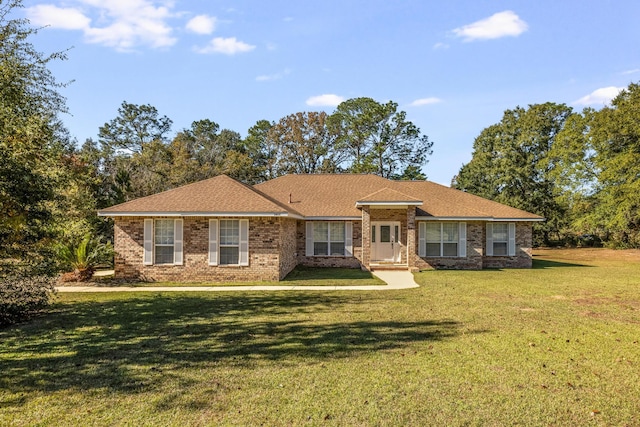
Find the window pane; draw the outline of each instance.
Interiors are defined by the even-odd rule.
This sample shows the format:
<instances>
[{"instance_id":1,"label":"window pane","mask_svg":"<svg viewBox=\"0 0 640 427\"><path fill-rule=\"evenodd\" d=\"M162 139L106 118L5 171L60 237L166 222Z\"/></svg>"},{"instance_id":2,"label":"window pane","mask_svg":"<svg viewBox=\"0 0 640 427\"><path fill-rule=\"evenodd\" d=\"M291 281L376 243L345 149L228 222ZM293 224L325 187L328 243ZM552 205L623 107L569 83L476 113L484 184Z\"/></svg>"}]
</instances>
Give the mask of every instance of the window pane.
<instances>
[{"instance_id":1,"label":"window pane","mask_svg":"<svg viewBox=\"0 0 640 427\"><path fill-rule=\"evenodd\" d=\"M155 220L155 244L173 245L174 241L174 220L168 219L161 220Z\"/></svg>"},{"instance_id":2,"label":"window pane","mask_svg":"<svg viewBox=\"0 0 640 427\"><path fill-rule=\"evenodd\" d=\"M220 245L239 245L239 220L220 220Z\"/></svg>"},{"instance_id":3,"label":"window pane","mask_svg":"<svg viewBox=\"0 0 640 427\"><path fill-rule=\"evenodd\" d=\"M220 247L220 265L235 265L239 263L239 247Z\"/></svg>"},{"instance_id":4,"label":"window pane","mask_svg":"<svg viewBox=\"0 0 640 427\"><path fill-rule=\"evenodd\" d=\"M314 234L314 242L327 242L328 240L328 231L329 227L327 222L318 222L313 224Z\"/></svg>"},{"instance_id":5,"label":"window pane","mask_svg":"<svg viewBox=\"0 0 640 427\"><path fill-rule=\"evenodd\" d=\"M427 243L426 246L426 255L432 257L440 256L440 243Z\"/></svg>"},{"instance_id":6,"label":"window pane","mask_svg":"<svg viewBox=\"0 0 640 427\"><path fill-rule=\"evenodd\" d=\"M503 255L507 255L507 243L505 242L494 242L493 247L493 255L498 256Z\"/></svg>"},{"instance_id":7,"label":"window pane","mask_svg":"<svg viewBox=\"0 0 640 427\"><path fill-rule=\"evenodd\" d=\"M376 241L376 226L372 226L372 243L375 243Z\"/></svg>"},{"instance_id":8,"label":"window pane","mask_svg":"<svg viewBox=\"0 0 640 427\"><path fill-rule=\"evenodd\" d=\"M380 226L380 242L390 242L391 236L391 227L389 226Z\"/></svg>"},{"instance_id":9,"label":"window pane","mask_svg":"<svg viewBox=\"0 0 640 427\"><path fill-rule=\"evenodd\" d=\"M344 223L342 222L339 222L335 223L331 223L330 226L330 238L332 242L344 242L345 238L345 230Z\"/></svg>"},{"instance_id":10,"label":"window pane","mask_svg":"<svg viewBox=\"0 0 640 427\"><path fill-rule=\"evenodd\" d=\"M457 223L442 223L443 229L443 241L451 243L458 243L458 237L459 227Z\"/></svg>"},{"instance_id":11,"label":"window pane","mask_svg":"<svg viewBox=\"0 0 640 427\"><path fill-rule=\"evenodd\" d=\"M494 223L493 226L493 238L494 242L507 242L508 240L508 224L504 223Z\"/></svg>"},{"instance_id":12,"label":"window pane","mask_svg":"<svg viewBox=\"0 0 640 427\"><path fill-rule=\"evenodd\" d=\"M443 255L445 256L449 256L454 257L458 255L458 244L457 242L455 243L444 243L443 246Z\"/></svg>"},{"instance_id":13,"label":"window pane","mask_svg":"<svg viewBox=\"0 0 640 427\"><path fill-rule=\"evenodd\" d=\"M331 255L338 256L343 256L345 252L345 247L344 242L339 242L337 243L335 242L330 243Z\"/></svg>"},{"instance_id":14,"label":"window pane","mask_svg":"<svg viewBox=\"0 0 640 427\"><path fill-rule=\"evenodd\" d=\"M394 229L394 238L395 236L394 242L398 242L400 241L399 236L399 226L395 226Z\"/></svg>"},{"instance_id":15,"label":"window pane","mask_svg":"<svg viewBox=\"0 0 640 427\"><path fill-rule=\"evenodd\" d=\"M174 264L174 246L155 246L155 264Z\"/></svg>"},{"instance_id":16,"label":"window pane","mask_svg":"<svg viewBox=\"0 0 640 427\"><path fill-rule=\"evenodd\" d=\"M426 226L426 241L428 242L439 243L441 239L440 237L441 225L442 224L436 223L427 223Z\"/></svg>"},{"instance_id":17,"label":"window pane","mask_svg":"<svg viewBox=\"0 0 640 427\"><path fill-rule=\"evenodd\" d=\"M314 255L328 255L328 243L326 242L314 242Z\"/></svg>"}]
</instances>

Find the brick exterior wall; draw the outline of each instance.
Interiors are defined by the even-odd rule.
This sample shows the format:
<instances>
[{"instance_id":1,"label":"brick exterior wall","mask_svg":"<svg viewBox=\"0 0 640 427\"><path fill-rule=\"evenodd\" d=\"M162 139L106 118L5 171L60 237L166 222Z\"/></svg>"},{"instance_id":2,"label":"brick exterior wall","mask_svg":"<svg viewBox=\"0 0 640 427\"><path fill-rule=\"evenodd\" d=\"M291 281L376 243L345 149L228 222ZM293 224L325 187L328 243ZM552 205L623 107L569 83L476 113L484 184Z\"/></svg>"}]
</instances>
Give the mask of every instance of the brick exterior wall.
<instances>
[{"instance_id":1,"label":"brick exterior wall","mask_svg":"<svg viewBox=\"0 0 640 427\"><path fill-rule=\"evenodd\" d=\"M296 264L290 248L295 247L293 230L295 221L287 218L249 218L249 266L209 266L208 261L208 246L209 218L199 217L183 217L183 246L184 260L183 265L143 265L144 217L116 217L114 231L115 240L115 276L119 278L139 279L149 281L182 281L187 282L210 281L220 281L281 280ZM222 219L238 219L236 218L218 218Z\"/></svg>"},{"instance_id":2,"label":"brick exterior wall","mask_svg":"<svg viewBox=\"0 0 640 427\"><path fill-rule=\"evenodd\" d=\"M483 256L483 268L532 268L532 246L533 242L532 235L532 223L516 222L516 255L512 257L506 256ZM483 227L483 234L486 240L486 227Z\"/></svg>"},{"instance_id":3,"label":"brick exterior wall","mask_svg":"<svg viewBox=\"0 0 640 427\"><path fill-rule=\"evenodd\" d=\"M353 257L329 256L306 256L306 221L301 220L297 222L297 262L302 265L310 267L329 267L352 268L361 268L363 248L362 229L362 223L359 221L352 221L353 229L352 243L353 247Z\"/></svg>"},{"instance_id":4,"label":"brick exterior wall","mask_svg":"<svg viewBox=\"0 0 640 427\"><path fill-rule=\"evenodd\" d=\"M532 223L516 222L516 255L512 257L508 256L485 256L486 236L486 222L471 221L467 223L467 258L449 257L426 257L422 258L418 256L418 240L415 245L416 254L414 258L416 267L420 269L464 269L477 270L485 268L532 268Z\"/></svg>"},{"instance_id":5,"label":"brick exterior wall","mask_svg":"<svg viewBox=\"0 0 640 427\"><path fill-rule=\"evenodd\" d=\"M115 239L115 275L119 278L138 279L150 281L226 281L281 280L298 264L315 267L369 268L370 262L370 221L399 221L400 225L401 262L415 269L471 269L494 268L530 268L532 264L531 250L532 244L532 223L516 223L516 256L485 256L486 232L485 222L467 221L467 258L443 257L418 257L418 223L415 219L415 209L370 209L366 205L362 210L362 221L353 221L353 257L326 256L320 257L307 257L305 253L306 229L304 220L271 217L249 218L249 266L209 266L208 261L208 247L209 217L184 217L183 232L184 265L143 265L144 217L115 217L114 235Z\"/></svg>"}]
</instances>

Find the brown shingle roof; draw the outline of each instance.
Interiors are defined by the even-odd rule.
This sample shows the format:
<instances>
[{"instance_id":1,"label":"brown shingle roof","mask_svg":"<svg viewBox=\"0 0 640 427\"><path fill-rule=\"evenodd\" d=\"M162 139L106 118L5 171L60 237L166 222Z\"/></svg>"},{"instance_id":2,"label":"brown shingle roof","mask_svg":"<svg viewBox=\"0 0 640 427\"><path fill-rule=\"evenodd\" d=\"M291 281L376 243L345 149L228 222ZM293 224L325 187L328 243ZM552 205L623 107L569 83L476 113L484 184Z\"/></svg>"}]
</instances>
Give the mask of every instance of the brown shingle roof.
<instances>
[{"instance_id":1,"label":"brown shingle roof","mask_svg":"<svg viewBox=\"0 0 640 427\"><path fill-rule=\"evenodd\" d=\"M288 209L279 202L251 187L241 183L225 175L220 175L213 178L201 181L149 196L140 198L107 208L99 211L100 215L109 216L114 214L121 215L128 213L139 215L145 213L153 214L172 213L235 213L256 214L260 213L277 214L296 214L295 209Z\"/></svg>"},{"instance_id":2,"label":"brown shingle roof","mask_svg":"<svg viewBox=\"0 0 640 427\"><path fill-rule=\"evenodd\" d=\"M420 199L404 194L399 191L395 190L386 187L379 190L356 201L357 204L382 203L397 203L418 204L422 204L422 201Z\"/></svg>"},{"instance_id":3,"label":"brown shingle roof","mask_svg":"<svg viewBox=\"0 0 640 427\"><path fill-rule=\"evenodd\" d=\"M336 174L315 174L311 175L287 175L251 187L223 175L124 203L101 210L99 214L105 216L128 215L197 214L256 214L285 215L297 217L361 217L361 210L355 205L358 201L367 203L382 202L417 204L423 202L416 210L416 216L430 216L444 218L469 218L541 220L539 216L451 188L427 181L393 181L374 175Z\"/></svg>"}]
</instances>

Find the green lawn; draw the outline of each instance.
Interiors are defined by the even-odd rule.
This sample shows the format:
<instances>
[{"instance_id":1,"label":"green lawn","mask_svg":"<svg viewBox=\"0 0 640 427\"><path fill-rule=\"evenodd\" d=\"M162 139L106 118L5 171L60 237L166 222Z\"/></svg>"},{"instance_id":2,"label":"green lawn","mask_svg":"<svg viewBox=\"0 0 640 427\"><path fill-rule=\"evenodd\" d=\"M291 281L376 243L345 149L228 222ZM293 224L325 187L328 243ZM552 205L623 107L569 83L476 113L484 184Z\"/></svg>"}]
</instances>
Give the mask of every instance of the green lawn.
<instances>
[{"instance_id":1,"label":"green lawn","mask_svg":"<svg viewBox=\"0 0 640 427\"><path fill-rule=\"evenodd\" d=\"M420 288L400 291L339 292L169 293L60 294L52 313L24 325L0 329L0 425L338 425L342 426L509 425L567 425L640 426L640 255L602 257L596 252L547 251L537 258L533 270L433 271L416 274Z\"/></svg>"},{"instance_id":2,"label":"green lawn","mask_svg":"<svg viewBox=\"0 0 640 427\"><path fill-rule=\"evenodd\" d=\"M93 284L97 286L122 286L145 287L168 287L207 286L325 286L334 286L357 285L361 286L372 285L385 285L386 283L374 276L369 272L358 269L332 268L324 268L297 266L294 270L289 273L283 281L221 282L126 282L108 277L104 278L100 277L94 279ZM70 282L66 284L73 286L78 284L77 283Z\"/></svg>"}]
</instances>

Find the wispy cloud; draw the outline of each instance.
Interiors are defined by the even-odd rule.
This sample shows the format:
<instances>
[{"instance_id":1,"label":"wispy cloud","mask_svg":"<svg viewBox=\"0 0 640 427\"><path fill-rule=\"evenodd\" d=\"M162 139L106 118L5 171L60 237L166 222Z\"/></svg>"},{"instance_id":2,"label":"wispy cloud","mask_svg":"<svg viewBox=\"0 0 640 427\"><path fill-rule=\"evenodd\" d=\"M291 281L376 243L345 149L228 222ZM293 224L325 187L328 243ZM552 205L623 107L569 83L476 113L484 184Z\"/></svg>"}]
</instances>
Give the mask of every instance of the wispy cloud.
<instances>
[{"instance_id":1,"label":"wispy cloud","mask_svg":"<svg viewBox=\"0 0 640 427\"><path fill-rule=\"evenodd\" d=\"M177 40L173 35L173 30L167 21L174 16L171 10L171 2L166 6L156 6L148 0L77 0L74 7L61 7L51 4L42 4L26 8L27 16L34 25L43 26L49 26L54 29L75 30L83 31L86 41L114 48L120 51L130 51L139 46L149 46L153 48L160 48L174 45ZM95 21L88 15L91 11L96 17Z\"/></svg>"},{"instance_id":2,"label":"wispy cloud","mask_svg":"<svg viewBox=\"0 0 640 427\"><path fill-rule=\"evenodd\" d=\"M573 102L573 104L586 106L589 105L606 105L621 92L625 88L621 87L610 86L601 88L595 90L589 94Z\"/></svg>"},{"instance_id":3,"label":"wispy cloud","mask_svg":"<svg viewBox=\"0 0 640 427\"><path fill-rule=\"evenodd\" d=\"M197 34L208 35L212 34L214 32L216 23L216 18L212 16L206 15L197 15L188 21L185 28L188 30Z\"/></svg>"},{"instance_id":4,"label":"wispy cloud","mask_svg":"<svg viewBox=\"0 0 640 427\"><path fill-rule=\"evenodd\" d=\"M318 107L329 106L334 107L345 101L344 97L334 94L324 94L320 95L311 97L306 100L306 105L311 106L320 106Z\"/></svg>"},{"instance_id":5,"label":"wispy cloud","mask_svg":"<svg viewBox=\"0 0 640 427\"><path fill-rule=\"evenodd\" d=\"M447 44L442 42L438 42L433 45L433 49L436 50L442 50L447 49L450 47L449 44Z\"/></svg>"},{"instance_id":6,"label":"wispy cloud","mask_svg":"<svg viewBox=\"0 0 640 427\"><path fill-rule=\"evenodd\" d=\"M194 49L197 53L206 54L217 53L229 55L235 55L235 54L248 52L255 49L256 46L237 40L236 37L232 37L226 38L218 37L211 40L209 44L203 47L197 47Z\"/></svg>"},{"instance_id":7,"label":"wispy cloud","mask_svg":"<svg viewBox=\"0 0 640 427\"><path fill-rule=\"evenodd\" d=\"M633 74L640 73L640 68L635 68L637 69L632 69L623 71L619 74L623 75L629 75Z\"/></svg>"},{"instance_id":8,"label":"wispy cloud","mask_svg":"<svg viewBox=\"0 0 640 427\"><path fill-rule=\"evenodd\" d=\"M423 98L417 99L410 103L409 106L413 107L417 107L434 104L442 102L443 101L439 98L435 97L426 97L428 98Z\"/></svg>"},{"instance_id":9,"label":"wispy cloud","mask_svg":"<svg viewBox=\"0 0 640 427\"><path fill-rule=\"evenodd\" d=\"M495 14L489 17L461 27L454 29L453 32L457 37L461 37L466 42L478 40L482 40L495 39L509 36L513 37L518 36L528 30L528 24L512 11L504 11Z\"/></svg>"},{"instance_id":10,"label":"wispy cloud","mask_svg":"<svg viewBox=\"0 0 640 427\"><path fill-rule=\"evenodd\" d=\"M281 72L275 73L274 74L260 75L256 77L256 81L263 82L282 79L282 78L291 73L291 69L286 69Z\"/></svg>"}]
</instances>

